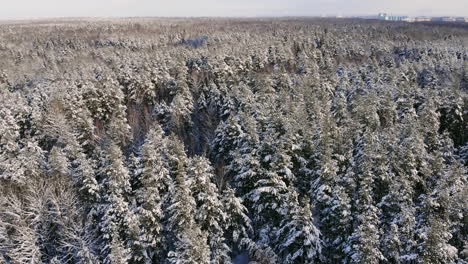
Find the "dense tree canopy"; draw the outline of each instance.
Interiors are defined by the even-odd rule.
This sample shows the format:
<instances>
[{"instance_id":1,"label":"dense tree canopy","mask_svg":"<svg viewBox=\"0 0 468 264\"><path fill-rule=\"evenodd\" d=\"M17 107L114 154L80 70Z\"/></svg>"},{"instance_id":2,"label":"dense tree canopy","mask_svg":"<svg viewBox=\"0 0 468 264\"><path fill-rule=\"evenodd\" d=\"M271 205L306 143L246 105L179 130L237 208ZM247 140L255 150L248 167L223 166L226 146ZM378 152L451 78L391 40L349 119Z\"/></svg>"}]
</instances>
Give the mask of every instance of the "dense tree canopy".
<instances>
[{"instance_id":1,"label":"dense tree canopy","mask_svg":"<svg viewBox=\"0 0 468 264\"><path fill-rule=\"evenodd\" d=\"M172 263L466 263L468 259L467 205L468 127L468 27L462 24L415 24L352 20L300 19L149 19L84 20L59 20L6 23L0 25L0 263L127 263L131 264Z\"/></svg>"}]
</instances>

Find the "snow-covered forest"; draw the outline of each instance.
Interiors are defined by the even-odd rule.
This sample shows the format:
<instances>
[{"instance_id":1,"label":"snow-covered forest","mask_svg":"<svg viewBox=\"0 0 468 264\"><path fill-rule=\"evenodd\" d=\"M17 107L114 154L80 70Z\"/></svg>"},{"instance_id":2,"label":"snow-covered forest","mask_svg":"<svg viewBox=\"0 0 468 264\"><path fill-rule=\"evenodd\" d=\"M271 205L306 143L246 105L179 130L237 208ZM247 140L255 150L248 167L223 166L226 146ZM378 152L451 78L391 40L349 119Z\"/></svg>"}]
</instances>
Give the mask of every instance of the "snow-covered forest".
<instances>
[{"instance_id":1,"label":"snow-covered forest","mask_svg":"<svg viewBox=\"0 0 468 264\"><path fill-rule=\"evenodd\" d=\"M13 264L39 263L122 264L172 263L176 264L269 263L429 263L468 263L468 192L467 188L468 144L468 26L453 24L416 24L297 18L271 19L142 19L56 20L0 24L0 263Z\"/></svg>"}]
</instances>

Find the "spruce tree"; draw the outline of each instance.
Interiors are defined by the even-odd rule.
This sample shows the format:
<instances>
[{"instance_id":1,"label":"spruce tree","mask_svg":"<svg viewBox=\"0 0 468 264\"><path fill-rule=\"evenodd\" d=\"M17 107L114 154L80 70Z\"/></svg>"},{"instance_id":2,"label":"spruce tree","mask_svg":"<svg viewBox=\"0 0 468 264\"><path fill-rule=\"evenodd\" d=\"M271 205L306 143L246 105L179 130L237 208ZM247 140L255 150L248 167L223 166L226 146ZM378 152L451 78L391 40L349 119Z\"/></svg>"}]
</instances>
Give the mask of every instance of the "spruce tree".
<instances>
[{"instance_id":1,"label":"spruce tree","mask_svg":"<svg viewBox=\"0 0 468 264\"><path fill-rule=\"evenodd\" d=\"M226 263L230 262L229 249L225 242L224 233L223 228L227 221L226 214L220 199L219 191L216 185L213 183L214 177L210 163L205 158L195 157L190 160L190 164L188 170L188 176L191 183L191 189L194 196L197 207L195 213L195 220L202 230L207 232L208 236L208 241L210 246L211 256L211 263Z\"/></svg>"},{"instance_id":2,"label":"spruce tree","mask_svg":"<svg viewBox=\"0 0 468 264\"><path fill-rule=\"evenodd\" d=\"M373 157L375 153L375 148L377 143L375 135L370 131L366 131L366 134L360 138L357 145L355 162L355 172L357 185L354 200L354 207L356 211L353 221L355 228L353 232L348 238L349 245L346 249L350 263L378 263L383 260L383 256L379 248L379 239L380 235L378 215L379 211L375 204L373 190L374 175L373 170Z\"/></svg>"},{"instance_id":3,"label":"spruce tree","mask_svg":"<svg viewBox=\"0 0 468 264\"><path fill-rule=\"evenodd\" d=\"M131 238L135 231L135 223L134 215L130 207L128 200L128 195L131 190L129 180L129 173L123 162L122 152L117 145L111 143L103 157L104 158L101 169L100 174L103 179L103 184L105 187L101 196L102 198L99 215L101 219L100 226L100 231L102 235L103 242L102 253L104 263L114 264L115 263L128 263L130 259L130 249L126 241Z\"/></svg>"},{"instance_id":4,"label":"spruce tree","mask_svg":"<svg viewBox=\"0 0 468 264\"><path fill-rule=\"evenodd\" d=\"M168 212L167 227L172 234L169 234L171 243L168 255L168 261L171 263L209 263L210 259L210 249L207 242L207 233L201 229L195 220L196 202L192 192L187 174L188 159L183 148L183 144L177 139L171 138L168 144L168 160L170 168L170 173L174 183L170 188L170 195L171 199L167 211Z\"/></svg>"},{"instance_id":5,"label":"spruce tree","mask_svg":"<svg viewBox=\"0 0 468 264\"><path fill-rule=\"evenodd\" d=\"M141 161L143 167L141 171L136 172L136 179L140 186L135 192L136 201L138 205L136 209L136 215L138 219L140 227L140 234L134 246L135 254L135 259L144 263L151 263L158 260L161 256L162 239L162 222L164 218L164 213L161 206L168 200L167 186L170 182L170 178L168 166L165 155L167 143L160 126L156 125L149 132L142 148L142 154Z\"/></svg>"}]
</instances>

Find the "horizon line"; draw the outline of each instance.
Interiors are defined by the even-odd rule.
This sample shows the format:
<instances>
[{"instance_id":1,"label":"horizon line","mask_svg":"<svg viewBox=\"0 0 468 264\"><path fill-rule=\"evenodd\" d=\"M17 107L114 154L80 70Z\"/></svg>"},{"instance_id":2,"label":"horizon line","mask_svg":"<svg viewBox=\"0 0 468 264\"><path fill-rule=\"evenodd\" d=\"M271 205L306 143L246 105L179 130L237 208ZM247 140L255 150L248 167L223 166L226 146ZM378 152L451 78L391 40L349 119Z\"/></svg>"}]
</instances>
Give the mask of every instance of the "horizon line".
<instances>
[{"instance_id":1,"label":"horizon line","mask_svg":"<svg viewBox=\"0 0 468 264\"><path fill-rule=\"evenodd\" d=\"M377 16L380 13L385 13L391 16L423 17L427 17L431 18L436 17L468 17L468 15L463 16L457 15L412 15L396 14L385 12L380 12L375 14L355 14L351 15L337 14L309 15L279 15L275 16L269 15L257 15L235 16L216 16L212 15L196 16L145 16L141 15L135 16L65 16L42 16L30 17L8 18L0 18L0 21L27 21L34 20L38 21L43 20L71 20L75 19L79 20L94 19L203 19L207 18L218 19L253 19L257 18L262 19L268 18L272 19L279 18L360 18Z\"/></svg>"}]
</instances>

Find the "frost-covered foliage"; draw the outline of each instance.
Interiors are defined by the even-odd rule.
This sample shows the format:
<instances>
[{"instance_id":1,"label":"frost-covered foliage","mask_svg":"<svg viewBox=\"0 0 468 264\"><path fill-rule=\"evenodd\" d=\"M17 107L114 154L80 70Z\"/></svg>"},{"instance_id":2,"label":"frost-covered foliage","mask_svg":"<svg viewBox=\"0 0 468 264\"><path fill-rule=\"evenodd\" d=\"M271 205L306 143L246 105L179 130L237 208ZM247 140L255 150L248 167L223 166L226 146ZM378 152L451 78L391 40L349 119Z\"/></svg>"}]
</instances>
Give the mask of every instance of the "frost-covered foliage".
<instances>
[{"instance_id":1,"label":"frost-covered foliage","mask_svg":"<svg viewBox=\"0 0 468 264\"><path fill-rule=\"evenodd\" d=\"M468 259L467 207L468 123L468 32L465 26L430 24L385 23L347 20L280 19L146 19L79 20L0 24L0 263L129 264L171 263L221 264L242 260L254 263L465 263Z\"/></svg>"}]
</instances>

